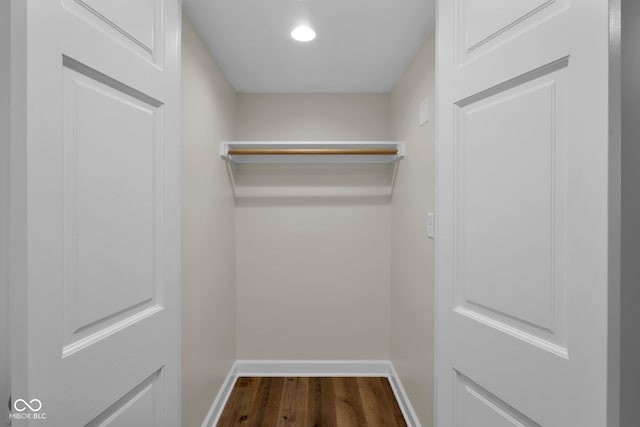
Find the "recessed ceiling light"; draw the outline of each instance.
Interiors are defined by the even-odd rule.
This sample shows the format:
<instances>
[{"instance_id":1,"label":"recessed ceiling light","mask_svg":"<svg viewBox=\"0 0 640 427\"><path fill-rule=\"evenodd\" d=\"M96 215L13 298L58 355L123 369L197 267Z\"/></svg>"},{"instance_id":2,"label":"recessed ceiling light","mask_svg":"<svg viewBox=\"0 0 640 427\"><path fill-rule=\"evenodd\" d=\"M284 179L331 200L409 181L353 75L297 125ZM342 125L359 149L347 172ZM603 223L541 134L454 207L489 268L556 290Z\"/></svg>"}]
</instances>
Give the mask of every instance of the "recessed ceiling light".
<instances>
[{"instance_id":1,"label":"recessed ceiling light","mask_svg":"<svg viewBox=\"0 0 640 427\"><path fill-rule=\"evenodd\" d=\"M300 26L296 28L291 32L291 37L297 41L306 42L313 40L317 36L314 30L307 26Z\"/></svg>"}]
</instances>

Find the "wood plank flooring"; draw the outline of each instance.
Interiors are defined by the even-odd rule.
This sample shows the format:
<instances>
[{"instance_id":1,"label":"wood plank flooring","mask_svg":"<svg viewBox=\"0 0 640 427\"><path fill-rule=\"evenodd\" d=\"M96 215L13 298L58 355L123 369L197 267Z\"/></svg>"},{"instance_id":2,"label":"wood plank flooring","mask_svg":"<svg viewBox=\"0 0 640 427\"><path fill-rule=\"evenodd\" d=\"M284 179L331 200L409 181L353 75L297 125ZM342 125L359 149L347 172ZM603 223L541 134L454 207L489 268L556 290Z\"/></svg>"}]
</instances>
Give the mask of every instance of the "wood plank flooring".
<instances>
[{"instance_id":1,"label":"wood plank flooring","mask_svg":"<svg viewBox=\"0 0 640 427\"><path fill-rule=\"evenodd\" d=\"M240 377L236 382L218 423L218 427L241 426L283 427L287 426L306 427L369 427L380 426L403 427L407 426L387 378L364 377Z\"/></svg>"}]
</instances>

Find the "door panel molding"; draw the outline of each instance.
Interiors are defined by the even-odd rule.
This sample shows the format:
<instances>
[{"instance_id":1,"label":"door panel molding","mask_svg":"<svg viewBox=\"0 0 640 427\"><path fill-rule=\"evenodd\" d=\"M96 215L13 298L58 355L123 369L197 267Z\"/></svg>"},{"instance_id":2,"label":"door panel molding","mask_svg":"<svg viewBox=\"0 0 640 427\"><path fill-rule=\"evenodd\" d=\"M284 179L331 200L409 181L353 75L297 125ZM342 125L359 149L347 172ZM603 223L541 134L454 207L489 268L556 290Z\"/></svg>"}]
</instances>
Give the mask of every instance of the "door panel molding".
<instances>
[{"instance_id":1,"label":"door panel molding","mask_svg":"<svg viewBox=\"0 0 640 427\"><path fill-rule=\"evenodd\" d=\"M458 14L456 18L457 64L461 66L468 62L480 57L502 44L534 27L552 16L565 10L568 6L570 0L525 0L514 2L507 0L494 0L490 7L485 3L468 0L456 0Z\"/></svg>"},{"instance_id":2,"label":"door panel molding","mask_svg":"<svg viewBox=\"0 0 640 427\"><path fill-rule=\"evenodd\" d=\"M453 175L455 200L452 209L456 226L453 237L453 282L457 312L547 349L563 357L568 357L566 334L566 213L568 60L560 60L484 92L482 96L474 95L456 104Z\"/></svg>"},{"instance_id":3,"label":"door panel molding","mask_svg":"<svg viewBox=\"0 0 640 427\"><path fill-rule=\"evenodd\" d=\"M87 423L85 427L106 427L113 424L119 426L135 425L137 427L162 427L165 425L160 397L163 384L162 367L131 390L125 394L113 404L94 419Z\"/></svg>"},{"instance_id":4,"label":"door panel molding","mask_svg":"<svg viewBox=\"0 0 640 427\"><path fill-rule=\"evenodd\" d=\"M454 427L473 427L477 426L506 427L512 426L519 427L542 427L541 425L530 419L520 412L481 386L477 384L461 373L454 370L453 374L456 382L455 415Z\"/></svg>"},{"instance_id":5,"label":"door panel molding","mask_svg":"<svg viewBox=\"0 0 640 427\"><path fill-rule=\"evenodd\" d=\"M73 60L67 60L73 67L63 69L64 129L64 223L65 345L62 352L65 357L119 330L114 325L130 325L133 319L141 320L161 310L159 290L163 281L162 266L163 219L160 208L163 204L162 127L162 103ZM129 143L131 137L135 137L135 144ZM126 194L121 188L129 188Z\"/></svg>"},{"instance_id":6,"label":"door panel molding","mask_svg":"<svg viewBox=\"0 0 640 427\"><path fill-rule=\"evenodd\" d=\"M133 2L125 0L111 0L107 1L93 0L62 0L62 5L99 31L104 31L129 49L147 60L151 61L157 65L161 65L162 57L162 48L164 44L162 15L164 6L164 0L145 0Z\"/></svg>"}]
</instances>

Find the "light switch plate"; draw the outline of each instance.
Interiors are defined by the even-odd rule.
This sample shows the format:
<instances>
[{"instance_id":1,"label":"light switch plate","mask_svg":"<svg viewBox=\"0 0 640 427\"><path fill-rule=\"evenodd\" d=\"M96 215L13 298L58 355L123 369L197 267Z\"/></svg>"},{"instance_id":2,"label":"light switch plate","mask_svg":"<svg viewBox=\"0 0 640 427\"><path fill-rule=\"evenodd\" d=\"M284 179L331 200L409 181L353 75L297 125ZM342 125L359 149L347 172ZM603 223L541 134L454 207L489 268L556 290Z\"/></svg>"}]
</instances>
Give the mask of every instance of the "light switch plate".
<instances>
[{"instance_id":1,"label":"light switch plate","mask_svg":"<svg viewBox=\"0 0 640 427\"><path fill-rule=\"evenodd\" d=\"M434 240L435 236L434 215L434 213L432 212L428 212L427 217L427 237Z\"/></svg>"},{"instance_id":2,"label":"light switch plate","mask_svg":"<svg viewBox=\"0 0 640 427\"><path fill-rule=\"evenodd\" d=\"M422 126L429 122L429 102L428 98L425 98L420 104L419 121L419 125Z\"/></svg>"}]
</instances>

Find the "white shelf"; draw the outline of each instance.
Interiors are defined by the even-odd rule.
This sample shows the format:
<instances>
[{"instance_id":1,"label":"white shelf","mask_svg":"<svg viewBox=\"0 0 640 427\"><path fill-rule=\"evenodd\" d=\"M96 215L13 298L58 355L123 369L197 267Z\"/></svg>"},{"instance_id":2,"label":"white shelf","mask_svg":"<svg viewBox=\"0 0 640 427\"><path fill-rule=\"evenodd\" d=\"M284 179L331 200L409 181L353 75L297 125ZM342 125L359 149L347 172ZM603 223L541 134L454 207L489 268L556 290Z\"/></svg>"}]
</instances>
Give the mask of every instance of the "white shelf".
<instances>
[{"instance_id":1,"label":"white shelf","mask_svg":"<svg viewBox=\"0 0 640 427\"><path fill-rule=\"evenodd\" d=\"M221 143L221 157L226 161L236 164L391 164L405 156L405 143L392 141L288 141L284 142L272 141L230 141Z\"/></svg>"}]
</instances>

